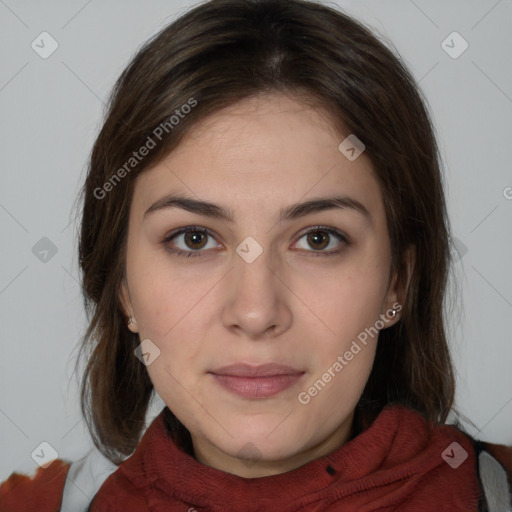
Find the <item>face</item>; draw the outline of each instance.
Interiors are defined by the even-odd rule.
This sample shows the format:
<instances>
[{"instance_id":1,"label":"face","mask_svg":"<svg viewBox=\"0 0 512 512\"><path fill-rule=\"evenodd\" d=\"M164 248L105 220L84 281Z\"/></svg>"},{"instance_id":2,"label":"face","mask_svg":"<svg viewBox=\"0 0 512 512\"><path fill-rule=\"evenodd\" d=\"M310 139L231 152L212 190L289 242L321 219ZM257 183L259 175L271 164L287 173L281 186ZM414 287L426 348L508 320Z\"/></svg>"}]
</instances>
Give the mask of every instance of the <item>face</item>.
<instances>
[{"instance_id":1,"label":"face","mask_svg":"<svg viewBox=\"0 0 512 512\"><path fill-rule=\"evenodd\" d=\"M127 311L136 321L128 327L138 333L148 352L147 370L158 395L191 433L196 458L205 464L248 478L285 472L328 453L350 439L354 409L372 369L379 329L390 327L400 316L391 317L390 308L400 300L394 275L390 277L390 245L382 196L370 162L364 153L351 161L337 148L342 140L326 116L290 96L275 93L253 97L223 110L196 125L175 151L137 178L130 212L127 251L127 279L120 294ZM336 197L344 200L319 207L291 207L314 200L331 200ZM173 202L179 195L189 202Z\"/></svg>"}]
</instances>

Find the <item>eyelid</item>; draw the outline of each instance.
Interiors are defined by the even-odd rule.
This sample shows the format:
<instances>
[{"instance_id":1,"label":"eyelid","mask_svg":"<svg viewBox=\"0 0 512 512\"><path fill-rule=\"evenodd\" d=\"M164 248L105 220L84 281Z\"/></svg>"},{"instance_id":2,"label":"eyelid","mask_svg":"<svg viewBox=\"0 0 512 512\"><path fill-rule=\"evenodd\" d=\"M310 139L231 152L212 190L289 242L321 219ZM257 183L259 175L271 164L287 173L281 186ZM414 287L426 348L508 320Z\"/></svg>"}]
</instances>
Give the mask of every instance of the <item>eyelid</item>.
<instances>
[{"instance_id":1,"label":"eyelid","mask_svg":"<svg viewBox=\"0 0 512 512\"><path fill-rule=\"evenodd\" d=\"M204 233L217 241L216 235L209 229L201 226L190 225L175 230L165 236L161 242L171 254L182 256L203 256L212 250L185 250L167 247L168 243L177 236L191 232L199 232ZM332 227L321 225L313 225L305 228L296 235L297 239L296 243L303 237L311 232L323 231L337 238L339 242L347 246L351 245L350 238L344 232ZM303 251L314 256L322 256L335 255L340 253L341 249L327 251L323 250L313 251L315 250L305 250Z\"/></svg>"},{"instance_id":2,"label":"eyelid","mask_svg":"<svg viewBox=\"0 0 512 512\"><path fill-rule=\"evenodd\" d=\"M299 232L298 237L298 241L306 235L310 233L319 232L325 232L334 237L337 238L341 245L350 246L351 242L348 236L342 231L338 229L329 226L321 225L313 225L305 228ZM341 254L339 253L343 250L339 248L338 249L326 251L324 250L305 250L304 252L309 255L316 256L325 256Z\"/></svg>"},{"instance_id":3,"label":"eyelid","mask_svg":"<svg viewBox=\"0 0 512 512\"><path fill-rule=\"evenodd\" d=\"M191 256L204 256L204 253L211 251L211 249L207 251L203 250L184 250L177 248L169 248L168 245L172 240L178 236L185 234L189 232L198 232L203 233L216 240L217 238L212 231L207 228L199 226L190 225L185 227L179 228L165 235L161 242L171 254Z\"/></svg>"}]
</instances>

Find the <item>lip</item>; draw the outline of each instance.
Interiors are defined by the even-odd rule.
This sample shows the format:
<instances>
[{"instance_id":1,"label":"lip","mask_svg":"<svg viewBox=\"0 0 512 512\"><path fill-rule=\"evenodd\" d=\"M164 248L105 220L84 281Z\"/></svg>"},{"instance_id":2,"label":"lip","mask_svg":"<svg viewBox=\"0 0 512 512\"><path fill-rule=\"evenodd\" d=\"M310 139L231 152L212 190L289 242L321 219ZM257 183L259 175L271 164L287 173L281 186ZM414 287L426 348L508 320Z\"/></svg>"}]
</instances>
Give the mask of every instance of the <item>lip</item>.
<instances>
[{"instance_id":1,"label":"lip","mask_svg":"<svg viewBox=\"0 0 512 512\"><path fill-rule=\"evenodd\" d=\"M235 364L222 367L213 371L209 372L219 384L229 391L237 395L247 398L265 398L274 396L296 384L306 372L289 366L273 363L255 366L244 364Z\"/></svg>"},{"instance_id":2,"label":"lip","mask_svg":"<svg viewBox=\"0 0 512 512\"><path fill-rule=\"evenodd\" d=\"M242 363L237 363L224 366L218 369L209 372L218 375L223 375L239 377L269 377L287 375L296 375L304 373L303 371L289 366L275 363L271 363L259 365L253 365Z\"/></svg>"}]
</instances>

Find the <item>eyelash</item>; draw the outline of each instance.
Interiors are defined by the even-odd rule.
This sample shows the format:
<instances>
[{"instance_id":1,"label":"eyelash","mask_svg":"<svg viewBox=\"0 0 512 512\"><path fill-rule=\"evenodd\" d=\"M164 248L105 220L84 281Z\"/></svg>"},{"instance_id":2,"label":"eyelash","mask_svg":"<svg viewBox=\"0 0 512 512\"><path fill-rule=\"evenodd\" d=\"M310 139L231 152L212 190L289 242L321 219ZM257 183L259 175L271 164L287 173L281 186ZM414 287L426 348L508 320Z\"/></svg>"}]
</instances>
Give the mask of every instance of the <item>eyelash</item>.
<instances>
[{"instance_id":1,"label":"eyelash","mask_svg":"<svg viewBox=\"0 0 512 512\"><path fill-rule=\"evenodd\" d=\"M210 237L215 238L209 230L205 228L194 226L188 226L166 236L161 243L165 246L167 251L170 253L180 257L194 257L201 256L204 251L200 250L192 251L186 251L179 249L169 247L169 242L178 236L190 232L197 232L206 234ZM334 236L341 242L348 246L350 245L348 238L342 233L332 228L325 226L314 226L314 227L300 236L298 240L311 233L320 232L324 232ZM312 253L311 256L334 256L340 253L342 249L326 251L323 250L315 251L305 251Z\"/></svg>"}]
</instances>

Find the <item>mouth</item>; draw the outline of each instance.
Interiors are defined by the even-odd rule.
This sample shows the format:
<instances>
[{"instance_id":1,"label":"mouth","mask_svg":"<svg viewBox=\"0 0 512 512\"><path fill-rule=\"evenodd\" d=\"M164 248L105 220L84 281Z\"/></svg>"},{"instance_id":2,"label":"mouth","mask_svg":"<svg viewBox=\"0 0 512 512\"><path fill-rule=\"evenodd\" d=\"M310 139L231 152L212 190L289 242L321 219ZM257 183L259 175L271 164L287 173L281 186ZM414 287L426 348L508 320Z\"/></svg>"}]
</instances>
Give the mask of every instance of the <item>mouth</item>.
<instances>
[{"instance_id":1,"label":"mouth","mask_svg":"<svg viewBox=\"0 0 512 512\"><path fill-rule=\"evenodd\" d=\"M305 373L304 371L289 366L271 363L263 365L255 366L244 364L239 364L229 365L209 372L218 384L228 391L239 396L252 399L272 397L297 384Z\"/></svg>"}]
</instances>

